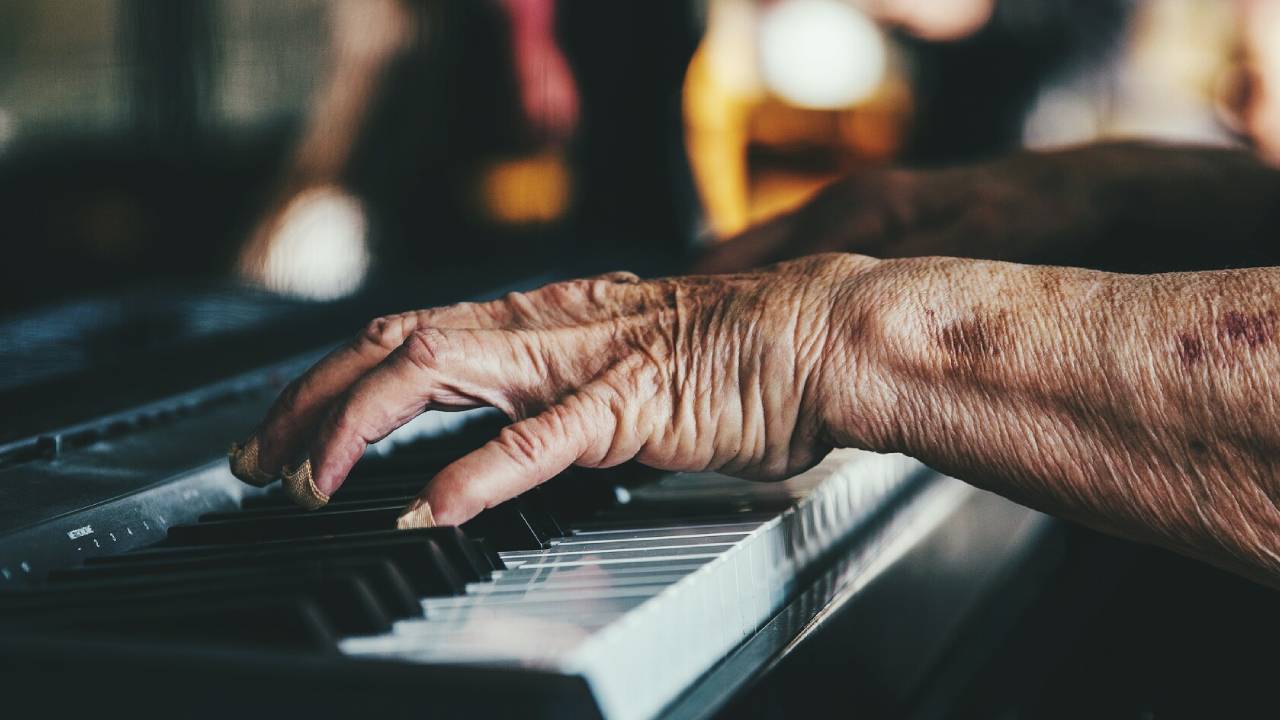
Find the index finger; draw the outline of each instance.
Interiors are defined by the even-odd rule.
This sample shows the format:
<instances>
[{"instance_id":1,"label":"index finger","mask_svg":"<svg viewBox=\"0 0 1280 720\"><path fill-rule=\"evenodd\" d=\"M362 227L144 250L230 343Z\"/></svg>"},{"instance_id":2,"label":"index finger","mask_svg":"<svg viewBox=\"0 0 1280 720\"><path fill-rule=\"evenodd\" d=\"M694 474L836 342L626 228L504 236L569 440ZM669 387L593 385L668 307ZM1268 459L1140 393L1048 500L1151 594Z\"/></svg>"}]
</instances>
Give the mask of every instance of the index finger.
<instances>
[{"instance_id":1,"label":"index finger","mask_svg":"<svg viewBox=\"0 0 1280 720\"><path fill-rule=\"evenodd\" d=\"M233 445L229 456L233 474L244 481L261 486L273 480L301 453L310 437L314 435L331 404L359 379L382 362L419 328L458 329L494 329L564 325L612 314L613 288L636 285L640 279L632 273L616 272L588 278L551 284L526 294L512 293L500 299L482 303L464 303L379 318L371 322L354 340L330 353L302 376L289 384L270 408L263 422L243 445Z\"/></svg>"},{"instance_id":2,"label":"index finger","mask_svg":"<svg viewBox=\"0 0 1280 720\"><path fill-rule=\"evenodd\" d=\"M508 426L494 439L442 469L397 519L397 527L403 529L441 525L460 525L486 509L516 496L556 476L575 463L596 466L614 465L633 457L639 449L638 437L618 442L619 416L609 401L607 386L596 382L539 414Z\"/></svg>"}]
</instances>

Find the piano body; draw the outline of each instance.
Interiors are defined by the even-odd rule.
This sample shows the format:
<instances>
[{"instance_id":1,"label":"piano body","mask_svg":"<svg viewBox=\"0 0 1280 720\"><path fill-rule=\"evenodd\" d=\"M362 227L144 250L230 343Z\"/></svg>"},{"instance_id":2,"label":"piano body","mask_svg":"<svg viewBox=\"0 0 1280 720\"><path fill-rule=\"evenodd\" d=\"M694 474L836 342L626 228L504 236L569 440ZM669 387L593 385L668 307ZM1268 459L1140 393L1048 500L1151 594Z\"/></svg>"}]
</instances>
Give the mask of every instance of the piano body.
<instances>
[{"instance_id":1,"label":"piano body","mask_svg":"<svg viewBox=\"0 0 1280 720\"><path fill-rule=\"evenodd\" d=\"M932 471L911 459L842 449L811 470L784 482L760 485L713 474L645 475L641 469L573 470L461 527L396 532L393 518L435 469L492 436L501 419L486 411L425 414L375 446L327 507L313 513L290 507L277 488L251 489L228 474L223 449L255 424L284 382L319 356L310 352L169 397L7 443L0 450L0 681L9 702L39 699L44 710L225 717L228 712L379 716L692 717L713 716L842 613L854 612L869 588L899 595L906 609L929 597L927 612L883 618L883 641L848 649L866 658L874 685L914 706L923 701L922 680L971 615L1051 548L1054 526L1047 518Z\"/></svg>"}]
</instances>

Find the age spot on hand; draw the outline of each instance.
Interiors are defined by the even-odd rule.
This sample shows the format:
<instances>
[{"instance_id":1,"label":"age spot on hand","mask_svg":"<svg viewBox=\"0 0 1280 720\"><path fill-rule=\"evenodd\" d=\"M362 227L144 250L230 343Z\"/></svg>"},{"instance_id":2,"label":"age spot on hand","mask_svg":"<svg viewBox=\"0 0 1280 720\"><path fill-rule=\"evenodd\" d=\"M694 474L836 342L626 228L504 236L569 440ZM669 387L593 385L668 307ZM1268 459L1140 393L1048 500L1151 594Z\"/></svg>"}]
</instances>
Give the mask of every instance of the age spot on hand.
<instances>
[{"instance_id":1,"label":"age spot on hand","mask_svg":"<svg viewBox=\"0 0 1280 720\"><path fill-rule=\"evenodd\" d=\"M1223 314L1218 323L1218 336L1224 343L1245 344L1251 348L1257 348L1269 342L1273 338L1276 315L1274 310L1264 314L1256 313L1248 313L1232 310Z\"/></svg>"},{"instance_id":2,"label":"age spot on hand","mask_svg":"<svg viewBox=\"0 0 1280 720\"><path fill-rule=\"evenodd\" d=\"M1180 361L1185 368L1192 368L1203 360L1204 352L1204 345L1202 339L1191 333L1180 333L1176 339L1176 351Z\"/></svg>"},{"instance_id":3,"label":"age spot on hand","mask_svg":"<svg viewBox=\"0 0 1280 720\"><path fill-rule=\"evenodd\" d=\"M1002 314L993 318L978 315L973 317L956 321L942 327L938 334L938 342L952 359L959 363L972 364L1000 354L1000 339L1005 331L1006 321Z\"/></svg>"}]
</instances>

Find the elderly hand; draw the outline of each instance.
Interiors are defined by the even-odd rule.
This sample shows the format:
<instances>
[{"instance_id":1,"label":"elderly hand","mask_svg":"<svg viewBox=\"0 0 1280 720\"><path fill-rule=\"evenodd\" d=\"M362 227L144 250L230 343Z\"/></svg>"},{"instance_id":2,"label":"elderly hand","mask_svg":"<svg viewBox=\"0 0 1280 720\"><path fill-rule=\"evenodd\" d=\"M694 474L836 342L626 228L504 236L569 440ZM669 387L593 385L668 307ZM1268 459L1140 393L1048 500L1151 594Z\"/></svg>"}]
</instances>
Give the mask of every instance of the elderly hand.
<instances>
[{"instance_id":1,"label":"elderly hand","mask_svg":"<svg viewBox=\"0 0 1280 720\"><path fill-rule=\"evenodd\" d=\"M303 505L320 506L341 484L367 447L423 411L494 406L515 421L491 442L440 471L401 518L401 527L459 523L554 476L570 466L608 467L633 459L658 469L686 471L717 470L754 479L781 479L816 464L833 445L827 423L854 378L867 370L861 358L844 346L862 321L851 298L862 292L878 261L851 255L825 255L784 264L747 274L643 281L626 272L560 283L486 303L464 304L379 318L348 345L329 355L284 391L254 436L231 457L237 476L258 483L284 473L290 493ZM858 401L869 408L874 384L866 384Z\"/></svg>"},{"instance_id":2,"label":"elderly hand","mask_svg":"<svg viewBox=\"0 0 1280 720\"><path fill-rule=\"evenodd\" d=\"M283 472L287 491L304 506L318 507L340 486L367 446L425 410L497 406L515 421L486 445L441 470L400 518L400 527L459 523L550 478L572 464L604 468L631 459L666 470L714 470L760 479L781 478L814 465L833 446L906 453L943 472L1036 507L1130 538L1144 539L1280 587L1280 502L1273 450L1280 446L1280 395L1273 380L1280 369L1280 268L1144 276L944 258L881 261L854 255L819 255L745 274L642 281L625 273L562 283L488 303L459 305L379 319L349 345L333 353L287 389L252 438L232 455L233 471L250 482L267 482Z\"/></svg>"}]
</instances>

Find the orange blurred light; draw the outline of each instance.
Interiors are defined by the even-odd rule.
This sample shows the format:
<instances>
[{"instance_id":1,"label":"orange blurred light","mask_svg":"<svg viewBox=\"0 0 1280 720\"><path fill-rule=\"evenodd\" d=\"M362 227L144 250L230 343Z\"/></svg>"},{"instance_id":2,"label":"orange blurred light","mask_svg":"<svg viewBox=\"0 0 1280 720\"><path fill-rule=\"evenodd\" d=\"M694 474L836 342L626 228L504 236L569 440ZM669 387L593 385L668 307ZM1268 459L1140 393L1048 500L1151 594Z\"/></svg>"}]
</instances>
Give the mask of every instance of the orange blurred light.
<instances>
[{"instance_id":1,"label":"orange blurred light","mask_svg":"<svg viewBox=\"0 0 1280 720\"><path fill-rule=\"evenodd\" d=\"M498 223L512 225L547 223L563 217L569 206L571 187L570 173L562 156L556 152L546 152L532 156L498 161L482 170L480 180L480 198L482 209L489 218Z\"/></svg>"}]
</instances>

